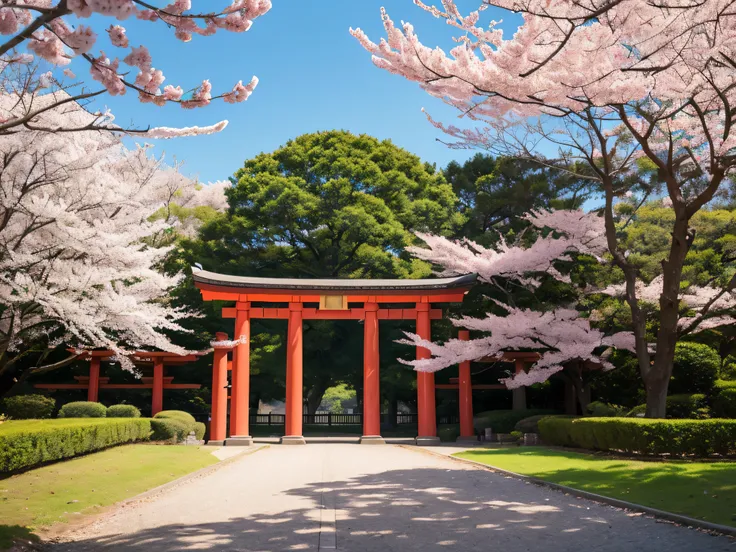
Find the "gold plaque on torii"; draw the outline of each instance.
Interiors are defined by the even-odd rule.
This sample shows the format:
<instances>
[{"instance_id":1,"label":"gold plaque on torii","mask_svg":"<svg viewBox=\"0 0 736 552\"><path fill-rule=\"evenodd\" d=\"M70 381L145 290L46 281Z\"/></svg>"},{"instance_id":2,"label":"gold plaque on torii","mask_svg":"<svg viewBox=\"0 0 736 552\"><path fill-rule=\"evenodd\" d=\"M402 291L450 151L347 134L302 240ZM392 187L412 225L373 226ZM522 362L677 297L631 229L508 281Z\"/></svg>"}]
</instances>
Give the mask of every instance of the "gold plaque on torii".
<instances>
[{"instance_id":1,"label":"gold plaque on torii","mask_svg":"<svg viewBox=\"0 0 736 552\"><path fill-rule=\"evenodd\" d=\"M347 296L339 295L322 295L320 297L320 301L319 310L348 310L348 305Z\"/></svg>"}]
</instances>

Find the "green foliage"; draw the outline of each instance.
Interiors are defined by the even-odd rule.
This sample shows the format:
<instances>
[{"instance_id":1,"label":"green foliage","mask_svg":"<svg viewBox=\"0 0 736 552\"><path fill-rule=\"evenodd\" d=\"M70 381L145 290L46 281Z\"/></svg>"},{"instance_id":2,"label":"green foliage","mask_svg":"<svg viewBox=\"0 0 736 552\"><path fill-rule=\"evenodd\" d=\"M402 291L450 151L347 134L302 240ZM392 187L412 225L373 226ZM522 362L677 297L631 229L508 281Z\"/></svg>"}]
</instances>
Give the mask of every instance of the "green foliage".
<instances>
[{"instance_id":1,"label":"green foliage","mask_svg":"<svg viewBox=\"0 0 736 552\"><path fill-rule=\"evenodd\" d=\"M151 422L153 431L152 439L158 441L166 441L172 443L176 443L184 441L193 430L198 439L201 439L204 435L206 428L204 424L197 422L193 416L187 412L175 410L167 410L159 412L155 415Z\"/></svg>"},{"instance_id":2,"label":"green foliage","mask_svg":"<svg viewBox=\"0 0 736 552\"><path fill-rule=\"evenodd\" d=\"M51 417L55 408L55 402L52 398L37 394L29 395L17 395L3 399L0 404L0 410L11 419L19 420L32 419L46 419Z\"/></svg>"},{"instance_id":3,"label":"green foliage","mask_svg":"<svg viewBox=\"0 0 736 552\"><path fill-rule=\"evenodd\" d=\"M197 440L203 440L204 436L206 432L206 426L204 423L200 422L195 422L194 427L195 436Z\"/></svg>"},{"instance_id":4,"label":"green foliage","mask_svg":"<svg viewBox=\"0 0 736 552\"><path fill-rule=\"evenodd\" d=\"M147 419L66 419L19 422L6 422L0 426L0 473L5 473L48 462L55 461L99 450L108 447L136 441L147 440L151 432L151 422Z\"/></svg>"},{"instance_id":5,"label":"green foliage","mask_svg":"<svg viewBox=\"0 0 736 552\"><path fill-rule=\"evenodd\" d=\"M106 414L108 418L137 418L141 417L141 413L139 409L132 405L124 404L120 404L116 405L113 405L107 408L107 412Z\"/></svg>"},{"instance_id":6,"label":"green foliage","mask_svg":"<svg viewBox=\"0 0 736 552\"><path fill-rule=\"evenodd\" d=\"M726 381L720 380L716 382L716 388L712 398L712 409L714 417L723 418L736 418L736 381Z\"/></svg>"},{"instance_id":7,"label":"green foliage","mask_svg":"<svg viewBox=\"0 0 736 552\"><path fill-rule=\"evenodd\" d=\"M344 402L356 399L356 391L353 389L349 389L346 384L343 383L329 388L325 392L322 398L322 405L326 406L327 410L332 413L342 413L344 410Z\"/></svg>"},{"instance_id":8,"label":"green foliage","mask_svg":"<svg viewBox=\"0 0 736 552\"><path fill-rule=\"evenodd\" d=\"M598 401L592 401L587 407L587 415L593 417L617 417L624 416L628 410L621 406Z\"/></svg>"},{"instance_id":9,"label":"green foliage","mask_svg":"<svg viewBox=\"0 0 736 552\"><path fill-rule=\"evenodd\" d=\"M62 406L57 416L59 418L101 418L106 417L107 409L104 405L95 402L81 401L67 403Z\"/></svg>"},{"instance_id":10,"label":"green foliage","mask_svg":"<svg viewBox=\"0 0 736 552\"><path fill-rule=\"evenodd\" d=\"M523 434L521 431L515 430L510 433L510 436L516 440L519 440L523 438Z\"/></svg>"},{"instance_id":11,"label":"green foliage","mask_svg":"<svg viewBox=\"0 0 736 552\"><path fill-rule=\"evenodd\" d=\"M554 411L546 410L531 410L495 410L478 413L474 417L474 427L477 433L483 433L485 428L490 427L494 433L509 433L514 430L516 424L520 421L531 416L555 414Z\"/></svg>"},{"instance_id":12,"label":"green foliage","mask_svg":"<svg viewBox=\"0 0 736 552\"><path fill-rule=\"evenodd\" d=\"M164 410L156 414L153 418L160 419L175 419L183 422L187 424L192 425L196 422L195 418L187 412L176 410Z\"/></svg>"},{"instance_id":13,"label":"green foliage","mask_svg":"<svg viewBox=\"0 0 736 552\"><path fill-rule=\"evenodd\" d=\"M669 420L614 418L571 418L549 417L540 421L539 426L542 439L547 443L560 446L566 446L605 451L622 451L627 453L648 454L664 454L706 456L717 454L725 455L736 452L736 420Z\"/></svg>"},{"instance_id":14,"label":"green foliage","mask_svg":"<svg viewBox=\"0 0 736 552\"><path fill-rule=\"evenodd\" d=\"M669 387L669 392L673 394L694 393L710 393L714 386L719 370L721 361L718 352L704 344L688 342L677 342L676 347L672 377Z\"/></svg>"},{"instance_id":15,"label":"green foliage","mask_svg":"<svg viewBox=\"0 0 736 552\"><path fill-rule=\"evenodd\" d=\"M184 441L193 427L181 420L172 418L153 418L149 421L153 432L150 440L168 442L174 444Z\"/></svg>"},{"instance_id":16,"label":"green foliage","mask_svg":"<svg viewBox=\"0 0 736 552\"><path fill-rule=\"evenodd\" d=\"M460 435L460 429L459 424L452 424L450 425L443 425L438 427L438 436L442 442L455 442Z\"/></svg>"},{"instance_id":17,"label":"green foliage","mask_svg":"<svg viewBox=\"0 0 736 552\"><path fill-rule=\"evenodd\" d=\"M550 414L537 414L539 415L530 416L519 421L515 424L514 429L523 433L539 433L538 424L540 420L549 415Z\"/></svg>"},{"instance_id":18,"label":"green foliage","mask_svg":"<svg viewBox=\"0 0 736 552\"><path fill-rule=\"evenodd\" d=\"M703 394L680 394L667 396L666 404L667 418L676 419L705 419L710 417L710 410L707 403L707 397ZM631 418L643 416L646 412L646 405L642 404L635 407L628 412L625 416Z\"/></svg>"},{"instance_id":19,"label":"green foliage","mask_svg":"<svg viewBox=\"0 0 736 552\"><path fill-rule=\"evenodd\" d=\"M707 404L707 397L703 394L696 393L694 394L685 394L671 395L667 397L667 417L677 419L704 419L710 417L710 411Z\"/></svg>"}]
</instances>

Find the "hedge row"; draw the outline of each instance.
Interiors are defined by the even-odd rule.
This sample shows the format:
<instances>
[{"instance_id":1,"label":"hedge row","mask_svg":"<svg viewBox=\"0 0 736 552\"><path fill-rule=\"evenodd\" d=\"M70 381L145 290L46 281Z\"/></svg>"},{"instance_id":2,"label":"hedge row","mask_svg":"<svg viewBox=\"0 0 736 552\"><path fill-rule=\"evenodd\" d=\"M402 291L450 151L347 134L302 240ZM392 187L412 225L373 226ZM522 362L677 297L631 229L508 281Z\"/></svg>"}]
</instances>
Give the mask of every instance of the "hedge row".
<instances>
[{"instance_id":1,"label":"hedge row","mask_svg":"<svg viewBox=\"0 0 736 552\"><path fill-rule=\"evenodd\" d=\"M601 418L578 418L548 417L541 420L538 425L543 441L548 444L605 451L620 451L631 453L657 455L662 454L708 456L714 454L736 454L736 420L722 419L695 420L661 419Z\"/></svg>"},{"instance_id":2,"label":"hedge row","mask_svg":"<svg viewBox=\"0 0 736 552\"><path fill-rule=\"evenodd\" d=\"M164 441L175 443L184 441L191 432L194 431L196 439L202 440L206 430L205 424L196 421L192 415L184 411L172 410L158 412L151 421L151 425L153 430L152 440L157 441Z\"/></svg>"},{"instance_id":3,"label":"hedge row","mask_svg":"<svg viewBox=\"0 0 736 552\"><path fill-rule=\"evenodd\" d=\"M529 409L527 410L493 410L479 413L474 416L474 426L476 433L483 433L486 428L491 428L494 433L509 433L515 430L515 425L521 420L535 415L554 414L554 411L548 410L541 410Z\"/></svg>"},{"instance_id":4,"label":"hedge row","mask_svg":"<svg viewBox=\"0 0 736 552\"><path fill-rule=\"evenodd\" d=\"M120 419L74 419L21 421L2 424L0 428L0 473L6 473L47 462L60 460L121 444L144 440L148 440L151 433L151 424L150 419L130 418Z\"/></svg>"}]
</instances>

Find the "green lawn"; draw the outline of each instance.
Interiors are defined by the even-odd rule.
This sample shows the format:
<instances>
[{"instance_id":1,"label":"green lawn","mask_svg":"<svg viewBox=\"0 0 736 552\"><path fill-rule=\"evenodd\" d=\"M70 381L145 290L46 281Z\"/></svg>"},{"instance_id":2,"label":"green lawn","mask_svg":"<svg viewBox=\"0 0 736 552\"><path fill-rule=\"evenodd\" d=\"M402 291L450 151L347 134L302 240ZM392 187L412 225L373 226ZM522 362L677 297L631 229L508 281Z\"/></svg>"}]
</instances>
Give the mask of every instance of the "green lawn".
<instances>
[{"instance_id":1,"label":"green lawn","mask_svg":"<svg viewBox=\"0 0 736 552\"><path fill-rule=\"evenodd\" d=\"M117 447L39 468L0 480L0 549L9 548L13 537L27 536L33 531L58 522L68 522L82 514L88 514L217 462L211 448L191 446L168 446L135 444Z\"/></svg>"},{"instance_id":2,"label":"green lawn","mask_svg":"<svg viewBox=\"0 0 736 552\"><path fill-rule=\"evenodd\" d=\"M574 488L724 525L736 526L736 462L639 461L552 450L543 448L522 448L516 447L467 451L454 455L517 473L535 477Z\"/></svg>"}]
</instances>

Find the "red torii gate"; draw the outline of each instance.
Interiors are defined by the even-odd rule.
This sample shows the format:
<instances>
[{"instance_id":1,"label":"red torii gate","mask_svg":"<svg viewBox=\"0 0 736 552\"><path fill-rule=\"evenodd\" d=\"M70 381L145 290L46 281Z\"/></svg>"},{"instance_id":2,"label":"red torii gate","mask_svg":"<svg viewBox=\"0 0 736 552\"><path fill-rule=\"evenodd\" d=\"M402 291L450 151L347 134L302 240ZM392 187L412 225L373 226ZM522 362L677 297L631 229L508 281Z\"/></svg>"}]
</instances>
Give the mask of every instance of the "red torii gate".
<instances>
[{"instance_id":1,"label":"red torii gate","mask_svg":"<svg viewBox=\"0 0 736 552\"><path fill-rule=\"evenodd\" d=\"M232 276L206 271L193 266L194 281L205 301L215 300L234 301L236 306L222 310L223 318L235 318L232 371L229 439L226 439L227 411L227 394L223 392L214 393L215 387L221 385L226 350L216 349L215 368L213 372L213 403L211 440L245 445L253 443L249 433L250 320L259 318L288 320L286 372L286 427L281 442L285 444L305 444L302 432L303 401L302 320L364 320L364 334L363 436L360 443L383 443L380 430L379 353L378 320L415 320L417 334L425 339L431 339L431 320L442 318L442 309L432 309L432 303L460 303L476 281L476 273L453 278L405 280L387 279L287 279ZM418 431L417 442L425 444L438 442L436 423L434 374L417 372ZM429 350L417 347L416 358L429 358ZM414 303L414 308L386 308L400 303ZM288 304L288 307L259 306L264 303ZM306 303L320 306L306 307Z\"/></svg>"},{"instance_id":2,"label":"red torii gate","mask_svg":"<svg viewBox=\"0 0 736 552\"><path fill-rule=\"evenodd\" d=\"M152 389L152 416L163 410L163 389L199 389L201 384L181 384L173 383L173 377L165 377L165 366L185 364L197 360L200 354L181 355L165 352L154 352L138 351L129 356L135 365L153 365L153 377L141 377L141 383L127 384L129 383L115 384L109 383L109 378L101 377L100 372L101 362L115 357L116 353L111 350L89 350L80 352L76 360L90 360L89 376L76 376L77 383L73 384L55 383L35 383L34 388L50 390L75 389L88 389L87 401L98 402L99 389ZM72 353L76 353L77 349L68 349Z\"/></svg>"}]
</instances>

